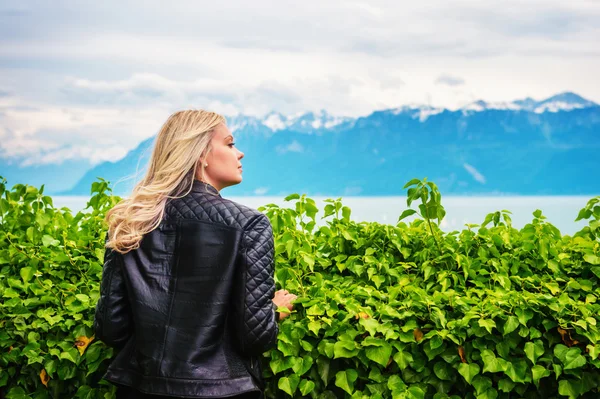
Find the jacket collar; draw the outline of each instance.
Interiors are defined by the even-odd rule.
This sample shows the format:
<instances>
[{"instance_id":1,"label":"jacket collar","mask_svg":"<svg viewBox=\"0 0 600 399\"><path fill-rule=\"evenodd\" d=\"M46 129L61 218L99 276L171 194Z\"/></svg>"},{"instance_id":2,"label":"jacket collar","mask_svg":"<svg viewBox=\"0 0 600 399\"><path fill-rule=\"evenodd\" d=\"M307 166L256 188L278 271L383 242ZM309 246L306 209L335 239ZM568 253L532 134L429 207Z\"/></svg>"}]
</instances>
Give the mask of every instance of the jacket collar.
<instances>
[{"instance_id":1,"label":"jacket collar","mask_svg":"<svg viewBox=\"0 0 600 399\"><path fill-rule=\"evenodd\" d=\"M197 192L208 193L214 195L221 196L218 190L214 187L208 183L195 179L193 183L192 190L192 192Z\"/></svg>"}]
</instances>

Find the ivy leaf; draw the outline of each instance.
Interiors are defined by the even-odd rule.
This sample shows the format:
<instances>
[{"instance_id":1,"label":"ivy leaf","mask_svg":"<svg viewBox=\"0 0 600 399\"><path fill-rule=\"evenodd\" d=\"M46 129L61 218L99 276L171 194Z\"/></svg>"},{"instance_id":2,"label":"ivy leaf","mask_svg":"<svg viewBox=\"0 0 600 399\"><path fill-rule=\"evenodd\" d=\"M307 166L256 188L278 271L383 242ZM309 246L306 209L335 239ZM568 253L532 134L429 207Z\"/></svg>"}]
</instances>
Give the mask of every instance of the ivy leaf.
<instances>
[{"instance_id":1,"label":"ivy leaf","mask_svg":"<svg viewBox=\"0 0 600 399\"><path fill-rule=\"evenodd\" d=\"M407 217L408 217L415 214L416 212L416 210L412 209L406 209L406 210L402 212L402 213L398 219L398 223L399 222Z\"/></svg>"},{"instance_id":2,"label":"ivy leaf","mask_svg":"<svg viewBox=\"0 0 600 399\"><path fill-rule=\"evenodd\" d=\"M481 352L481 357L484 364L483 372L489 372L493 373L505 371L505 366L503 363L503 359L498 359L492 351L486 349Z\"/></svg>"},{"instance_id":3,"label":"ivy leaf","mask_svg":"<svg viewBox=\"0 0 600 399\"><path fill-rule=\"evenodd\" d=\"M559 387L558 391L560 395L567 396L570 398L576 398L579 396L578 383L574 381L568 380L560 380L559 383Z\"/></svg>"},{"instance_id":4,"label":"ivy leaf","mask_svg":"<svg viewBox=\"0 0 600 399\"><path fill-rule=\"evenodd\" d=\"M424 399L425 397L425 392L419 387L414 385L409 387L407 391L409 399Z\"/></svg>"},{"instance_id":5,"label":"ivy leaf","mask_svg":"<svg viewBox=\"0 0 600 399\"><path fill-rule=\"evenodd\" d=\"M299 387L301 394L304 396L308 395L309 393L313 391L315 387L315 383L312 381L304 379L303 378L300 382Z\"/></svg>"},{"instance_id":6,"label":"ivy leaf","mask_svg":"<svg viewBox=\"0 0 600 399\"><path fill-rule=\"evenodd\" d=\"M542 340L537 340L533 342L529 342L525 343L524 351L527 357L534 366L538 358L544 354L544 346Z\"/></svg>"},{"instance_id":7,"label":"ivy leaf","mask_svg":"<svg viewBox=\"0 0 600 399\"><path fill-rule=\"evenodd\" d=\"M6 396L7 399L30 399L30 396L20 387L14 387L9 390Z\"/></svg>"},{"instance_id":8,"label":"ivy leaf","mask_svg":"<svg viewBox=\"0 0 600 399\"><path fill-rule=\"evenodd\" d=\"M366 347L365 351L367 358L385 367L387 365L390 358L391 357L392 347L390 344L384 342L381 347Z\"/></svg>"},{"instance_id":9,"label":"ivy leaf","mask_svg":"<svg viewBox=\"0 0 600 399\"><path fill-rule=\"evenodd\" d=\"M60 244L60 241L56 240L56 239L49 235L44 235L42 238L42 242L43 246L48 247L52 247L56 246Z\"/></svg>"},{"instance_id":10,"label":"ivy leaf","mask_svg":"<svg viewBox=\"0 0 600 399\"><path fill-rule=\"evenodd\" d=\"M300 377L294 374L288 376L280 378L278 382L278 388L286 393L290 396L293 397L299 383Z\"/></svg>"},{"instance_id":11,"label":"ivy leaf","mask_svg":"<svg viewBox=\"0 0 600 399\"><path fill-rule=\"evenodd\" d=\"M563 370L567 370L579 368L586 364L586 359L581 355L581 351L579 348L575 347L568 348L561 344L557 344L554 350L554 355L560 360L563 365Z\"/></svg>"},{"instance_id":12,"label":"ivy leaf","mask_svg":"<svg viewBox=\"0 0 600 399\"><path fill-rule=\"evenodd\" d=\"M340 371L336 374L336 378L335 385L342 389L349 394L352 395L354 391L354 383L358 377L358 372L353 369L344 370Z\"/></svg>"},{"instance_id":13,"label":"ivy leaf","mask_svg":"<svg viewBox=\"0 0 600 399\"><path fill-rule=\"evenodd\" d=\"M511 392L516 385L513 381L507 378L502 378L498 383L498 389L503 392L507 393Z\"/></svg>"},{"instance_id":14,"label":"ivy leaf","mask_svg":"<svg viewBox=\"0 0 600 399\"><path fill-rule=\"evenodd\" d=\"M597 256L592 254L585 254L583 257L584 260L589 263L593 265L600 265L600 257Z\"/></svg>"},{"instance_id":15,"label":"ivy leaf","mask_svg":"<svg viewBox=\"0 0 600 399\"><path fill-rule=\"evenodd\" d=\"M411 364L414 362L413 356L410 352L406 352L402 350L399 350L398 352L394 354L393 358L394 360L397 364L401 371L402 370L403 370Z\"/></svg>"},{"instance_id":16,"label":"ivy leaf","mask_svg":"<svg viewBox=\"0 0 600 399\"><path fill-rule=\"evenodd\" d=\"M64 359L69 361L75 364L77 364L79 356L77 349L73 348L70 348L60 354L60 359Z\"/></svg>"},{"instance_id":17,"label":"ivy leaf","mask_svg":"<svg viewBox=\"0 0 600 399\"><path fill-rule=\"evenodd\" d=\"M504 328L503 335L505 335L509 334L515 330L519 325L518 319L514 316L509 316L506 321L504 325Z\"/></svg>"},{"instance_id":18,"label":"ivy leaf","mask_svg":"<svg viewBox=\"0 0 600 399\"><path fill-rule=\"evenodd\" d=\"M481 318L480 320L479 318L478 325L481 327L485 328L488 332L490 334L492 334L492 328L496 327L496 323L491 319L485 319Z\"/></svg>"},{"instance_id":19,"label":"ivy leaf","mask_svg":"<svg viewBox=\"0 0 600 399\"><path fill-rule=\"evenodd\" d=\"M22 267L19 272L22 279L24 283L27 283L33 278L35 271L32 267Z\"/></svg>"},{"instance_id":20,"label":"ivy leaf","mask_svg":"<svg viewBox=\"0 0 600 399\"><path fill-rule=\"evenodd\" d=\"M539 381L540 379L551 375L552 373L553 372L540 365L534 365L532 369L533 383L534 381L535 385L539 387Z\"/></svg>"},{"instance_id":21,"label":"ivy leaf","mask_svg":"<svg viewBox=\"0 0 600 399\"><path fill-rule=\"evenodd\" d=\"M439 361L434 364L433 370L434 368L434 374L441 380L449 381L452 379L452 375L453 373L451 367L444 361Z\"/></svg>"},{"instance_id":22,"label":"ivy leaf","mask_svg":"<svg viewBox=\"0 0 600 399\"><path fill-rule=\"evenodd\" d=\"M356 356L359 352L359 348L356 348L356 344L352 341L339 341L334 344L334 359L341 358L352 358Z\"/></svg>"},{"instance_id":23,"label":"ivy leaf","mask_svg":"<svg viewBox=\"0 0 600 399\"><path fill-rule=\"evenodd\" d=\"M529 368L525 360L523 359L513 361L511 362L507 362L507 365L505 373L513 382L520 383L530 382L531 379L527 372Z\"/></svg>"},{"instance_id":24,"label":"ivy leaf","mask_svg":"<svg viewBox=\"0 0 600 399\"><path fill-rule=\"evenodd\" d=\"M472 384L472 381L475 376L479 374L480 370L480 366L474 363L461 363L458 367L458 371L463 377L467 383Z\"/></svg>"}]
</instances>

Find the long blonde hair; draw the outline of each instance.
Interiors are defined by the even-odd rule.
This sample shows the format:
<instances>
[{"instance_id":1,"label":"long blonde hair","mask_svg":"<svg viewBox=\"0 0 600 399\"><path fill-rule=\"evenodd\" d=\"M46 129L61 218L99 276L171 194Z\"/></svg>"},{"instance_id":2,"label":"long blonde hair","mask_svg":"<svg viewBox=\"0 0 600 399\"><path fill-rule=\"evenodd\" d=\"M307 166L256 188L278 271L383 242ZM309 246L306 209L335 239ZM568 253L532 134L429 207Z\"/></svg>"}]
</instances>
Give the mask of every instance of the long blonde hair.
<instances>
[{"instance_id":1,"label":"long blonde hair","mask_svg":"<svg viewBox=\"0 0 600 399\"><path fill-rule=\"evenodd\" d=\"M107 212L106 219L108 226L108 240L106 246L121 253L125 253L138 248L143 236L157 228L163 217L167 200L183 196L191 191L197 169L203 174L203 168L197 168L201 157L205 157L210 151L210 142L218 125L227 121L219 114L202 110L186 110L173 113L164 124L157 136L146 175L134 188L130 197L123 200Z\"/></svg>"}]
</instances>

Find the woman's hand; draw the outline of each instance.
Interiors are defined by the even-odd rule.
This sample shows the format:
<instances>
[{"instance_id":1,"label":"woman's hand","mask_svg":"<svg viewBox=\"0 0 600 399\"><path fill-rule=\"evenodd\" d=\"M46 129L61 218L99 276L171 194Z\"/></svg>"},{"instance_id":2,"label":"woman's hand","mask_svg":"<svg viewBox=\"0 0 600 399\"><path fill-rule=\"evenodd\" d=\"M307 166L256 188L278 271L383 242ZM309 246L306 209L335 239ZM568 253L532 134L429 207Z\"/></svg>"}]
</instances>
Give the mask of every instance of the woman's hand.
<instances>
[{"instance_id":1,"label":"woman's hand","mask_svg":"<svg viewBox=\"0 0 600 399\"><path fill-rule=\"evenodd\" d=\"M298 297L295 295L290 293L286 290L277 290L274 295L273 302L277 308L281 307L285 307L291 311L293 310L293 306L292 302ZM286 317L291 313L283 313L282 311L279 315L279 320L283 320Z\"/></svg>"}]
</instances>

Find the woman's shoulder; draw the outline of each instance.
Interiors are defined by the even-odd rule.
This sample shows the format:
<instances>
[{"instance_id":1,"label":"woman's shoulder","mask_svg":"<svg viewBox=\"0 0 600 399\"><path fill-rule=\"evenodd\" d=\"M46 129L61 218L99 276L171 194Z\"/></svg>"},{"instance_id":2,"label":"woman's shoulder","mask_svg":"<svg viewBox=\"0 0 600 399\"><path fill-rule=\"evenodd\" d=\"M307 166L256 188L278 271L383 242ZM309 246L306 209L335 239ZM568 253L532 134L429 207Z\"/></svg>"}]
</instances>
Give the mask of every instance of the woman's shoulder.
<instances>
[{"instance_id":1,"label":"woman's shoulder","mask_svg":"<svg viewBox=\"0 0 600 399\"><path fill-rule=\"evenodd\" d=\"M224 198L218 195L213 196L201 195L197 195L197 193L189 193L191 194L181 198L170 200L165 209L166 217L177 220L181 219L188 220L195 220L222 224L240 229L244 229L252 223L262 216L266 218L264 214L253 208L229 199Z\"/></svg>"}]
</instances>

